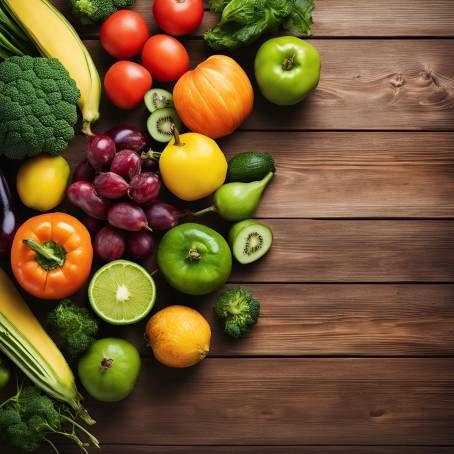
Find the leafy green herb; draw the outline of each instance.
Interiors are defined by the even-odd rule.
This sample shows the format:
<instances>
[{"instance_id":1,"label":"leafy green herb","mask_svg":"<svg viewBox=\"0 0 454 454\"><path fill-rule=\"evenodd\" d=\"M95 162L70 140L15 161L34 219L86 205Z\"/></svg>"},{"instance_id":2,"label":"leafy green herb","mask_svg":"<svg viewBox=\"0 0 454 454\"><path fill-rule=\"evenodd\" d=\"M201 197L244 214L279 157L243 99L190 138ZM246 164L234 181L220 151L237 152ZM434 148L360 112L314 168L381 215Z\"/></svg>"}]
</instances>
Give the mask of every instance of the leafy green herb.
<instances>
[{"instance_id":1,"label":"leafy green herb","mask_svg":"<svg viewBox=\"0 0 454 454\"><path fill-rule=\"evenodd\" d=\"M248 45L267 32L278 30L280 27L288 33L299 36L310 34L312 22L312 13L314 6L314 0L209 0L210 9L215 12L222 13L219 23L213 28L205 33L204 38L213 49L220 50L231 49Z\"/></svg>"}]
</instances>

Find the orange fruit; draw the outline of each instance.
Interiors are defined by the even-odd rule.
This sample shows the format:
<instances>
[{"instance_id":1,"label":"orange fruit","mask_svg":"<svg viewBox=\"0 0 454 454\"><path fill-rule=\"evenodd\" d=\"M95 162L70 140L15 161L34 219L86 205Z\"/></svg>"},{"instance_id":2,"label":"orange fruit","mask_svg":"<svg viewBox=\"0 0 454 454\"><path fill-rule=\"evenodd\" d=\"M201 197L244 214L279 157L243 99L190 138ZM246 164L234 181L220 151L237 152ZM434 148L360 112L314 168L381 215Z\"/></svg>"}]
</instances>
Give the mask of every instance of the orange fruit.
<instances>
[{"instance_id":1,"label":"orange fruit","mask_svg":"<svg viewBox=\"0 0 454 454\"><path fill-rule=\"evenodd\" d=\"M198 312L190 307L179 305L173 305L161 310L149 319L146 328L146 337L156 359L163 364L170 367L180 368L189 367L203 360L208 353L210 348L211 330L210 326L204 317Z\"/></svg>"}]
</instances>

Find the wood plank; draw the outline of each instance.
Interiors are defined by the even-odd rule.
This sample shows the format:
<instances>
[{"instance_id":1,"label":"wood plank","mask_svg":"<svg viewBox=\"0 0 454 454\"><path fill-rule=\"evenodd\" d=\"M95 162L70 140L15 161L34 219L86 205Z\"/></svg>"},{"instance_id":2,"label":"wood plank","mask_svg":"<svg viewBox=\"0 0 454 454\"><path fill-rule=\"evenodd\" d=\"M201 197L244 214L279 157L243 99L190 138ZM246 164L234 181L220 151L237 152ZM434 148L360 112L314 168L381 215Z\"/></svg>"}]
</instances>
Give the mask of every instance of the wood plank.
<instances>
[{"instance_id":1,"label":"wood plank","mask_svg":"<svg viewBox=\"0 0 454 454\"><path fill-rule=\"evenodd\" d=\"M428 454L430 448L430 454L452 454L453 447L415 446L408 447L402 446L293 446L184 446L174 446L132 445L114 445L102 444L102 452L110 454L211 454L318 454ZM72 446L62 445L58 445L61 450L62 454L80 454L80 449ZM36 451L36 454L41 454L48 453L47 448Z\"/></svg>"},{"instance_id":2,"label":"wood plank","mask_svg":"<svg viewBox=\"0 0 454 454\"><path fill-rule=\"evenodd\" d=\"M385 132L359 133L345 132L341 133L299 132L277 134L273 132L247 132L241 131L220 141L220 145L228 157L247 150L259 150L273 153L277 166L277 173L271 189L266 193L255 216L263 218L289 218L408 217L454 217L454 133L391 133ZM76 166L81 158L86 141L84 137L78 136L65 154L72 167Z\"/></svg>"},{"instance_id":3,"label":"wood plank","mask_svg":"<svg viewBox=\"0 0 454 454\"><path fill-rule=\"evenodd\" d=\"M137 388L129 398L115 406L96 404L90 399L85 403L98 423L93 429L99 438L113 444L120 443L167 445L235 445L354 444L453 445L452 421L454 417L454 364L452 359L369 359L365 360L301 359L248 359L242 360L208 359L202 365L186 370L174 370L157 365L151 360L145 360Z\"/></svg>"},{"instance_id":4,"label":"wood plank","mask_svg":"<svg viewBox=\"0 0 454 454\"><path fill-rule=\"evenodd\" d=\"M454 354L454 285L319 285L247 284L246 286L261 303L261 315L257 324L240 341L234 340L225 335L221 325L212 312L218 293L204 297L188 297L171 290L160 280L158 298L154 312L170 304L188 304L201 312L208 320L212 328L212 339L210 356L279 356L284 355L309 356L438 356ZM150 352L143 339L146 321L134 325L120 328L103 325L100 337L121 335L136 345L144 356L149 356Z\"/></svg>"},{"instance_id":5,"label":"wood plank","mask_svg":"<svg viewBox=\"0 0 454 454\"><path fill-rule=\"evenodd\" d=\"M398 37L407 36L416 37L427 36L454 37L454 11L450 0L435 0L428 6L424 0L402 0L398 2L391 0L384 0L380 2L359 0L318 0L313 15L314 23L312 32L314 37L329 37L394 36ZM138 0L132 8L144 16L149 24L151 33L160 32L153 18L150 2L146 0ZM201 26L195 31L194 36L201 36L203 32L215 25L218 21L219 16L206 10ZM98 32L98 26L78 26L79 32L84 36L96 36ZM54 4L64 11L68 18L71 18L67 0L53 0Z\"/></svg>"},{"instance_id":6,"label":"wood plank","mask_svg":"<svg viewBox=\"0 0 454 454\"><path fill-rule=\"evenodd\" d=\"M302 103L292 107L278 107L264 100L257 88L254 112L243 125L242 129L273 130L360 130L454 130L454 40L331 40L312 40L320 52L323 66L320 84L316 91ZM125 112L113 107L111 103L104 99L101 118L98 124L100 130L125 120ZM98 41L88 39L87 44L102 74L114 61L102 50ZM192 67L207 57L211 53L200 40L187 41ZM252 65L257 45L232 54L252 77ZM128 121L144 126L146 118L145 106L126 113Z\"/></svg>"}]
</instances>

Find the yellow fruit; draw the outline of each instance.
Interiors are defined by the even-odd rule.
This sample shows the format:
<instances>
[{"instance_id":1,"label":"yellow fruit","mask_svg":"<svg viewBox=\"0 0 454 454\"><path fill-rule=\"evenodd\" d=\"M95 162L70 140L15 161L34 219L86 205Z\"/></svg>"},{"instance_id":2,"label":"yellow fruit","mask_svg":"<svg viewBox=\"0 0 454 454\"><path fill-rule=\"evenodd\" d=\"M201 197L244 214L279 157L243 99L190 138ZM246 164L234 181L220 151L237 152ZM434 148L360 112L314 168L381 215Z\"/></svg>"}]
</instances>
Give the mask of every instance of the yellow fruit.
<instances>
[{"instance_id":1,"label":"yellow fruit","mask_svg":"<svg viewBox=\"0 0 454 454\"><path fill-rule=\"evenodd\" d=\"M198 133L186 133L179 136L176 141L172 139L161 154L159 163L161 175L165 185L174 195L185 201L193 201L210 195L224 183L227 171L227 161L222 151L213 139Z\"/></svg>"},{"instance_id":2,"label":"yellow fruit","mask_svg":"<svg viewBox=\"0 0 454 454\"><path fill-rule=\"evenodd\" d=\"M210 326L206 320L200 313L193 309L186 306L174 305L161 310L151 317L146 326L146 334L150 346L156 359L163 364L170 367L181 368L192 366L205 358L209 351L210 346L211 332Z\"/></svg>"},{"instance_id":3,"label":"yellow fruit","mask_svg":"<svg viewBox=\"0 0 454 454\"><path fill-rule=\"evenodd\" d=\"M67 161L61 156L40 155L27 160L21 167L17 175L16 185L19 196L23 204L30 208L40 211L47 211L53 209L61 202L64 197L70 174L70 167Z\"/></svg>"}]
</instances>

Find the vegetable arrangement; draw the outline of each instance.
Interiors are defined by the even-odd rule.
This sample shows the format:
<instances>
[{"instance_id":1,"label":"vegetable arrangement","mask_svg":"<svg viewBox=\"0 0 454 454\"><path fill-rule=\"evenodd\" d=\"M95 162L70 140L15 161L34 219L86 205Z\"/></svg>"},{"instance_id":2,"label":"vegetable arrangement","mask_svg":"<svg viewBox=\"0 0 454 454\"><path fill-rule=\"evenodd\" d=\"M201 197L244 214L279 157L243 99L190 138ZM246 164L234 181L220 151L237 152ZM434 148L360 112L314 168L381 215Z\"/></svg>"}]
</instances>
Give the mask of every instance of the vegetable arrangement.
<instances>
[{"instance_id":1,"label":"vegetable arrangement","mask_svg":"<svg viewBox=\"0 0 454 454\"><path fill-rule=\"evenodd\" d=\"M255 151L238 153L228 161L216 139L233 133L253 112L254 90L247 74L232 57L214 54L189 71L189 54L177 37L197 30L203 18L202 0L154 0L153 15L163 33L150 36L148 24L140 14L126 9L135 0L69 0L74 16L84 23L102 22L99 39L105 51L117 59L104 75L104 90L111 103L121 109L141 108L149 117L141 128L123 123L96 135L91 128L99 116L101 82L92 59L73 27L48 0L0 0L0 154L13 159L27 158L16 175L16 188L22 204L33 210L44 212L18 225L7 180L0 173L0 256L10 257L11 271L22 290L42 300L60 300L49 309L45 331L4 271L0 268L0 353L0 389L10 381L9 362L13 362L33 385L19 383L17 393L0 405L0 441L20 451L30 452L47 442L58 452L50 437L57 434L65 436L86 452L87 447L100 444L79 422L94 424L82 404L72 370L76 370L85 391L100 402L118 402L134 391L142 365L137 348L122 338L98 338L101 324L128 325L146 319L145 340L156 360L169 367L182 368L196 365L210 353L211 325L196 309L180 305L170 305L152 314L158 291L153 275L159 271L171 287L184 294L198 296L218 291L229 279L233 266L244 266L263 258L272 247L273 234L269 226L252 219L277 169L272 154ZM267 32L282 29L294 35L310 34L313 0L211 0L209 8L222 14L219 23L204 35L209 45L218 50L245 46ZM299 103L316 88L320 75L320 58L317 49L293 35L270 39L262 44L255 58L255 78L263 97L280 106ZM246 334L259 319L260 304L246 288L235 287L220 291L213 309L227 335L236 339ZM82 116L82 132L87 136L84 156L70 174L69 164L61 155L75 134L78 106ZM227 237L198 221L210 212L231 223ZM187 204L212 196L212 205L193 212ZM55 210L65 197L76 210L74 216ZM68 299L87 285L85 304L77 304ZM157 270L146 267L156 248Z\"/></svg>"}]
</instances>

